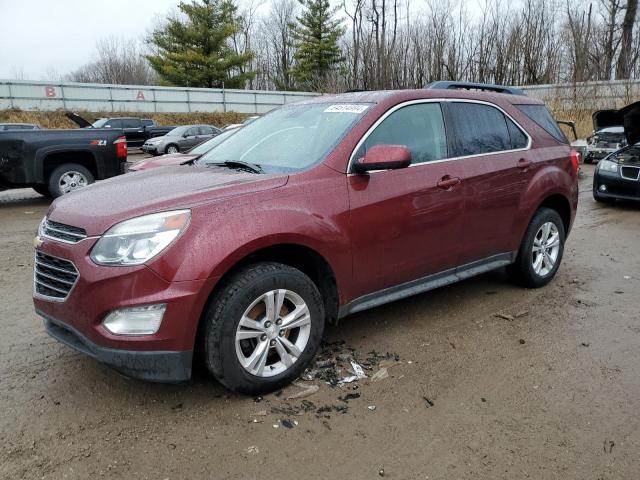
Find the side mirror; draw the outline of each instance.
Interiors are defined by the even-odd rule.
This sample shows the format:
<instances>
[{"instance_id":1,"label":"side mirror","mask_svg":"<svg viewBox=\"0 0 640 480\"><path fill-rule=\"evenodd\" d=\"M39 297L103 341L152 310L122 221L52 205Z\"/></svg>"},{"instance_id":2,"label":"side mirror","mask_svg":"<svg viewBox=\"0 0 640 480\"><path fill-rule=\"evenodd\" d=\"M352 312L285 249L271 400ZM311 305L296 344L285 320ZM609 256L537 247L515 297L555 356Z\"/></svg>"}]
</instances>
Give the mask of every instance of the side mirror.
<instances>
[{"instance_id":1,"label":"side mirror","mask_svg":"<svg viewBox=\"0 0 640 480\"><path fill-rule=\"evenodd\" d=\"M357 173L364 173L370 171L393 169L398 169L407 167L411 164L412 156L411 152L406 146L398 145L375 145L367 151L366 155L356 160L354 164L354 168Z\"/></svg>"}]
</instances>

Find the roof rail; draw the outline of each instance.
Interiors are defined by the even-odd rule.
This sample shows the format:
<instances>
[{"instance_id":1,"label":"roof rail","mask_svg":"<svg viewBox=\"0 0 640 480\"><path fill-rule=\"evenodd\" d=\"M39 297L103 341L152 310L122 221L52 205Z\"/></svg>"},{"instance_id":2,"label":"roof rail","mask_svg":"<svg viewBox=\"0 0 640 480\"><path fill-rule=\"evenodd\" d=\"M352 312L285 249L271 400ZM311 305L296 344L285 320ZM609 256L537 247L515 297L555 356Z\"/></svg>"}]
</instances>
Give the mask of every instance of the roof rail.
<instances>
[{"instance_id":1,"label":"roof rail","mask_svg":"<svg viewBox=\"0 0 640 480\"><path fill-rule=\"evenodd\" d=\"M518 88L501 85L469 82L461 81L438 81L428 84L424 89L455 89L478 90L500 93L515 95L526 96L525 92Z\"/></svg>"}]
</instances>

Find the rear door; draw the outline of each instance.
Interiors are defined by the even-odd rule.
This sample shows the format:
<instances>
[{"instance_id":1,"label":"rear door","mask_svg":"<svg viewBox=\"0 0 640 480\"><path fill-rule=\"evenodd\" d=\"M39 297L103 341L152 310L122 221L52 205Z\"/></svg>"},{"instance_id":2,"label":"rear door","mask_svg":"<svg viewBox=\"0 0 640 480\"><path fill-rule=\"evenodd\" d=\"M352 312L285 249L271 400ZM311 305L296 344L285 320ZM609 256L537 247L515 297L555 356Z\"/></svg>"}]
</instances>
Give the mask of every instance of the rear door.
<instances>
[{"instance_id":1,"label":"rear door","mask_svg":"<svg viewBox=\"0 0 640 480\"><path fill-rule=\"evenodd\" d=\"M122 118L122 123L125 135L126 136L128 145L135 147L140 146L144 143L145 139L145 132L141 120L136 118Z\"/></svg>"},{"instance_id":2,"label":"rear door","mask_svg":"<svg viewBox=\"0 0 640 480\"><path fill-rule=\"evenodd\" d=\"M449 155L443 117L440 103L423 101L396 107L362 140L352 158L360 158L372 146L380 144L404 145L411 150L413 159L411 167L395 170L389 170L359 174L351 174L347 177L350 202L354 277L357 297L453 268L457 265L459 244L462 240L462 224L464 211L463 166L458 162L448 160Z\"/></svg>"},{"instance_id":3,"label":"rear door","mask_svg":"<svg viewBox=\"0 0 640 480\"><path fill-rule=\"evenodd\" d=\"M464 214L464 239L461 244L460 266L496 255L509 253L514 247L515 226L522 196L535 168L529 147L530 139L520 126L500 109L490 104L475 102L454 101L445 103L445 111L450 151L466 165L464 190L466 198L466 206Z\"/></svg>"}]
</instances>

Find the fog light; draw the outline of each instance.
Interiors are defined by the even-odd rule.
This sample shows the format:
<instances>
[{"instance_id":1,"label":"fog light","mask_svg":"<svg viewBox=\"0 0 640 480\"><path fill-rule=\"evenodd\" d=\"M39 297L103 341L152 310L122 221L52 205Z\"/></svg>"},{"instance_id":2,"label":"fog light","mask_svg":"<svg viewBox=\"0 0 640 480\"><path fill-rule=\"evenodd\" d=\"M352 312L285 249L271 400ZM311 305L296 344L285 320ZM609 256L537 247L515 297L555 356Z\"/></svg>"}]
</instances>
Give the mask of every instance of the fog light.
<instances>
[{"instance_id":1,"label":"fog light","mask_svg":"<svg viewBox=\"0 0 640 480\"><path fill-rule=\"evenodd\" d=\"M603 192L606 192L607 190L607 189L606 185L602 184L604 185L600 185L599 190L599 191Z\"/></svg>"},{"instance_id":2,"label":"fog light","mask_svg":"<svg viewBox=\"0 0 640 480\"><path fill-rule=\"evenodd\" d=\"M102 323L105 328L114 335L148 335L155 334L158 330L161 324L164 313L166 309L166 304L152 305L115 310L108 314Z\"/></svg>"}]
</instances>

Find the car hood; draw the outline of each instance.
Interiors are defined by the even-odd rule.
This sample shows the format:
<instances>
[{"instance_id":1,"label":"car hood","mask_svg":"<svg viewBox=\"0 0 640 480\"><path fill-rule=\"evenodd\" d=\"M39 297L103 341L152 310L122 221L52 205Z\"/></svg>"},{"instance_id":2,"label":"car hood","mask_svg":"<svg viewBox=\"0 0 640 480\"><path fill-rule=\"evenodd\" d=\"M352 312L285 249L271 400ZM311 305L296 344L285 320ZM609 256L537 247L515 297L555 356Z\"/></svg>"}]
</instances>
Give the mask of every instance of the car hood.
<instances>
[{"instance_id":1,"label":"car hood","mask_svg":"<svg viewBox=\"0 0 640 480\"><path fill-rule=\"evenodd\" d=\"M188 154L182 154L171 154L163 155L158 157L140 161L133 165L130 169L130 171L135 171L146 170L159 167L179 165L199 157L201 155L195 154L192 155Z\"/></svg>"},{"instance_id":2,"label":"car hood","mask_svg":"<svg viewBox=\"0 0 640 480\"><path fill-rule=\"evenodd\" d=\"M602 110L594 112L592 116L594 131L597 131L607 127L620 126L624 128L625 137L629 145L633 145L640 142L640 102L635 102L618 110Z\"/></svg>"},{"instance_id":3,"label":"car hood","mask_svg":"<svg viewBox=\"0 0 640 480\"><path fill-rule=\"evenodd\" d=\"M84 228L89 236L100 235L116 223L141 215L163 211L193 207L231 197L235 197L284 186L287 182L289 176L281 174L258 174L229 169L225 167L198 167L175 166L131 173L96 183L77 191L60 197L52 204L47 215L53 221Z\"/></svg>"}]
</instances>

